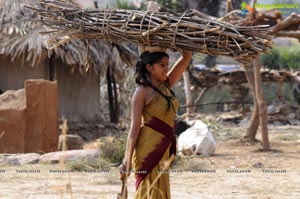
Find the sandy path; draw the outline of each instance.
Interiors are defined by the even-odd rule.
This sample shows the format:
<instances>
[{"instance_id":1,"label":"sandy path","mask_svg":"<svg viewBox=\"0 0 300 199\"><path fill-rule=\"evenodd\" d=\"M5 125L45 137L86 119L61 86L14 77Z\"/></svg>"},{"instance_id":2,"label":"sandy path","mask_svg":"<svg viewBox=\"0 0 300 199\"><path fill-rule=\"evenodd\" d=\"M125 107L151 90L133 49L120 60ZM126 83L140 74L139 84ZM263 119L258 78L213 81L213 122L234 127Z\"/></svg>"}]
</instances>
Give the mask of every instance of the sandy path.
<instances>
[{"instance_id":1,"label":"sandy path","mask_svg":"<svg viewBox=\"0 0 300 199\"><path fill-rule=\"evenodd\" d=\"M250 169L251 173L230 173L226 170L222 169L216 169L216 173L193 173L190 171L183 171L183 173L171 173L172 195L174 199L197 199L201 198L206 199L232 199L236 198L241 199L300 199L300 170L286 170L286 173L263 173L261 169ZM1 189L0 196L1 199L42 199L40 198L49 199L71 198L86 199L114 199L120 188L120 183L117 182L117 173L113 171L109 173L95 173L91 174L83 173L61 174L55 174L49 173L49 169L56 169L48 166L37 165L22 169L31 169L40 170L40 174L20 174L15 171L16 167L5 168L5 173L0 174L1 180L0 185ZM134 186L134 181L132 176L129 182L129 198L133 198ZM267 170L270 171L280 171L278 170Z\"/></svg>"},{"instance_id":2,"label":"sandy path","mask_svg":"<svg viewBox=\"0 0 300 199\"><path fill-rule=\"evenodd\" d=\"M218 147L215 155L209 158L195 158L200 164L199 168L215 170L215 173L194 173L190 170L182 171L182 173L171 173L171 190L173 199L284 199L300 199L300 140L287 141L286 139L296 135L300 137L300 127L292 129L283 127L275 130L270 128L271 145L277 151L268 153L256 152L260 145L244 146L237 144L237 140L230 140L218 141ZM120 184L117 171L113 169L108 173L73 173L69 174L51 173L48 170L59 169L59 165L38 165L12 166L0 167L0 199L91 199L115 199L117 194L120 190ZM134 190L134 179L132 175L129 180L129 199L133 198ZM251 173L228 172L229 169L238 169L238 171L250 170ZM32 170L39 171L39 173L20 173L15 170L27 171ZM230 129L234 133L239 133L244 134L238 129ZM280 136L287 136L282 140L276 139ZM254 165L262 165L262 168L255 168ZM262 172L264 168L268 172Z\"/></svg>"}]
</instances>

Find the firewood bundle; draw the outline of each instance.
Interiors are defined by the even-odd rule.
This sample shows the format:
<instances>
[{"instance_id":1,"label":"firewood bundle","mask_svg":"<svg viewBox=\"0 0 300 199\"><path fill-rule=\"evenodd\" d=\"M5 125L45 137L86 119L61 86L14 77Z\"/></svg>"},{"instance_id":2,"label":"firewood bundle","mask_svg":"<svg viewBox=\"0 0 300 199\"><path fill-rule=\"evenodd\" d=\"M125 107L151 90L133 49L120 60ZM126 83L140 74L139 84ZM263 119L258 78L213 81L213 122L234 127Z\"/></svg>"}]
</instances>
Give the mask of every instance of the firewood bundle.
<instances>
[{"instance_id":1,"label":"firewood bundle","mask_svg":"<svg viewBox=\"0 0 300 199\"><path fill-rule=\"evenodd\" d=\"M50 27L53 31L47 32L47 34L52 34L56 37L67 36L68 39L78 38L91 39L102 39L114 42L131 42L143 46L159 46L174 49L184 49L205 54L229 56L246 65L250 64L253 59L260 53L267 53L272 46L271 37L267 34L269 29L265 26L237 26L199 12L194 10L184 13L159 13L143 11L110 9L101 10L97 9L83 9L74 4L63 1L59 1L41 0L41 6L33 8L37 13L41 22Z\"/></svg>"}]
</instances>

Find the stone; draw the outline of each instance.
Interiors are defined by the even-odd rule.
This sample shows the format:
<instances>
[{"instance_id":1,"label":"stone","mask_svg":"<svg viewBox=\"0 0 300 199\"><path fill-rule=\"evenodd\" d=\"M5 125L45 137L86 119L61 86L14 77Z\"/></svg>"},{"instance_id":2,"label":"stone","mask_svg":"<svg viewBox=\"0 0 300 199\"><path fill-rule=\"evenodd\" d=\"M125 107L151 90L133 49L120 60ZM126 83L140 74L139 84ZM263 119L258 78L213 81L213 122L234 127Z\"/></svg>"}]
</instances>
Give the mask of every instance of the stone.
<instances>
[{"instance_id":1,"label":"stone","mask_svg":"<svg viewBox=\"0 0 300 199\"><path fill-rule=\"evenodd\" d=\"M20 166L21 165L19 161L17 160L19 159L13 158L6 158L4 159L3 159L1 163L2 163L14 166Z\"/></svg>"},{"instance_id":2,"label":"stone","mask_svg":"<svg viewBox=\"0 0 300 199\"><path fill-rule=\"evenodd\" d=\"M29 153L25 154L13 154L5 158L4 157L4 161L8 162L12 162L14 161L19 163L18 165L30 164L34 164L39 162L39 157L42 155L35 153Z\"/></svg>"},{"instance_id":3,"label":"stone","mask_svg":"<svg viewBox=\"0 0 300 199\"><path fill-rule=\"evenodd\" d=\"M258 162L254 164L251 166L254 168L264 168L264 164L260 162Z\"/></svg>"},{"instance_id":4,"label":"stone","mask_svg":"<svg viewBox=\"0 0 300 199\"><path fill-rule=\"evenodd\" d=\"M61 151L48 153L41 156L40 155L39 162L42 163L57 163L61 160L63 160L67 162L82 158L93 159L98 158L100 154L100 151L97 149L91 149L87 150L75 150Z\"/></svg>"}]
</instances>

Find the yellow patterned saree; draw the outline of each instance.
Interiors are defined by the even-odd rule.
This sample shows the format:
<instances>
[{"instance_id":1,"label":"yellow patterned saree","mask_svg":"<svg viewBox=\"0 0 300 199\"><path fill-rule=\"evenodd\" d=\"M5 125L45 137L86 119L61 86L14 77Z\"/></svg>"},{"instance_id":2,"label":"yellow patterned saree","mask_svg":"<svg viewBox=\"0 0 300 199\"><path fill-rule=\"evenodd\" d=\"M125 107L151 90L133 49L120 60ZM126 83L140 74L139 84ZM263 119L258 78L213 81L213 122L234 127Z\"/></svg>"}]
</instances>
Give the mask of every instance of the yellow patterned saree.
<instances>
[{"instance_id":1,"label":"yellow patterned saree","mask_svg":"<svg viewBox=\"0 0 300 199\"><path fill-rule=\"evenodd\" d=\"M141 128L133 154L132 163L135 172L136 184L136 192L135 199L170 199L170 191L169 172L163 172L160 177L156 180L165 163L169 158L171 154L176 154L176 141L174 133L174 121L178 105L178 101L174 95L169 111L166 99L157 92L154 97L145 105L143 112L143 124ZM163 94L170 96L171 94L170 90L164 82L159 88Z\"/></svg>"}]
</instances>

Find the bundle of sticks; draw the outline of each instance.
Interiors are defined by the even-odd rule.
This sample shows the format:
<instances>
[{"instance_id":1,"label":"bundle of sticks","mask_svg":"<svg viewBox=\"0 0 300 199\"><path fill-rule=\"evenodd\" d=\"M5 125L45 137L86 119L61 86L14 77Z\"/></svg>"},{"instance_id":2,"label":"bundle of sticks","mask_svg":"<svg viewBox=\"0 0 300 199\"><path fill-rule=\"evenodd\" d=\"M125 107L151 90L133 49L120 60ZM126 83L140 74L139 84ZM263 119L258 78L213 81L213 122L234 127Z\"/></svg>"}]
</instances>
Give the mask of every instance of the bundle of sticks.
<instances>
[{"instance_id":1,"label":"bundle of sticks","mask_svg":"<svg viewBox=\"0 0 300 199\"><path fill-rule=\"evenodd\" d=\"M206 54L230 56L247 66L259 53L267 53L272 46L271 38L268 34L269 28L265 26L237 26L194 10L184 13L160 13L132 10L104 9L106 10L94 9L83 9L72 3L60 0L59 1L41 0L41 6L34 8L30 8L36 11L41 22L53 29L46 34L52 34L57 37L65 36L69 39L75 38L92 39L102 39L114 42L131 42L143 46L147 45L154 46L159 46L174 49L183 49Z\"/></svg>"}]
</instances>

